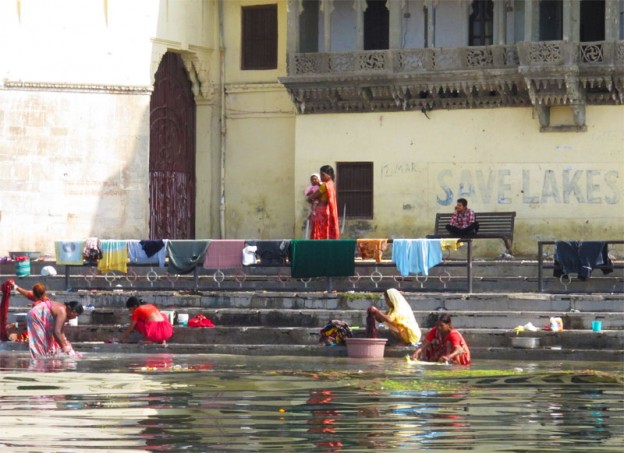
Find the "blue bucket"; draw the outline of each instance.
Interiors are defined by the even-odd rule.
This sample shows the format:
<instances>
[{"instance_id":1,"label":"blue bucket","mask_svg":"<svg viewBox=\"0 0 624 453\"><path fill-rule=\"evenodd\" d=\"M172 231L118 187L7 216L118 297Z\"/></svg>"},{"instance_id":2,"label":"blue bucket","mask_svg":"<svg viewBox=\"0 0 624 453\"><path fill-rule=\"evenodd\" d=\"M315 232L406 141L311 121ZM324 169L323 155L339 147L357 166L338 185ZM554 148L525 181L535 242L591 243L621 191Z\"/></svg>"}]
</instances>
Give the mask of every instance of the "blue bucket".
<instances>
[{"instance_id":1,"label":"blue bucket","mask_svg":"<svg viewBox=\"0 0 624 453\"><path fill-rule=\"evenodd\" d=\"M20 278L29 276L31 272L30 259L25 259L27 260L20 261L16 261L15 265L16 267L16 276Z\"/></svg>"}]
</instances>

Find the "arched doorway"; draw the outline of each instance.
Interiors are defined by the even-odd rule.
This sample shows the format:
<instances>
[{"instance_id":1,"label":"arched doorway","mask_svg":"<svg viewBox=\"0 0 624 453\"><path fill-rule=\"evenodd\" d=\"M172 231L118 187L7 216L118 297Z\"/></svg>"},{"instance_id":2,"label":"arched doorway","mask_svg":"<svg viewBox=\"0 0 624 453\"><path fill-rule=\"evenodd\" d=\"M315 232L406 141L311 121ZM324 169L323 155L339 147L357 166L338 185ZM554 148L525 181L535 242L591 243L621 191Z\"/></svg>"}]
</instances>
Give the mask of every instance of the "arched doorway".
<instances>
[{"instance_id":1,"label":"arched doorway","mask_svg":"<svg viewBox=\"0 0 624 453\"><path fill-rule=\"evenodd\" d=\"M180 55L168 52L164 56L155 75L155 82L150 104L150 147L149 166L150 188L150 239L193 239L195 233L195 103L189 78Z\"/></svg>"}]
</instances>

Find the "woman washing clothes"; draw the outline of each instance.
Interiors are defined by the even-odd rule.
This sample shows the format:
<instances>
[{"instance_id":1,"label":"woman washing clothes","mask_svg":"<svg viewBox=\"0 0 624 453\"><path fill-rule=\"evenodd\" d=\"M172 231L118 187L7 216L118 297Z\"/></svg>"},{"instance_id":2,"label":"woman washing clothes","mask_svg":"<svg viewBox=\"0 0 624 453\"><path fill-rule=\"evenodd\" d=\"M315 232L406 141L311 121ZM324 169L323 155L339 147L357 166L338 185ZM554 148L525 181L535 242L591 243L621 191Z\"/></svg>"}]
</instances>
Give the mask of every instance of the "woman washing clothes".
<instances>
[{"instance_id":1,"label":"woman washing clothes","mask_svg":"<svg viewBox=\"0 0 624 453\"><path fill-rule=\"evenodd\" d=\"M167 316L163 315L155 305L147 303L136 297L130 297L126 303L126 307L130 310L131 314L130 324L118 340L120 342L124 342L130 335L135 330L145 337L146 341L157 343L166 344L166 342L173 334L173 328Z\"/></svg>"},{"instance_id":2,"label":"woman washing clothes","mask_svg":"<svg viewBox=\"0 0 624 453\"><path fill-rule=\"evenodd\" d=\"M60 351L70 357L77 356L71 344L66 337L63 330L65 322L75 318L84 312L81 304L75 301L64 303L59 303L46 299L40 301L30 309L26 317L30 353L32 358L38 358L55 357Z\"/></svg>"},{"instance_id":3,"label":"woman washing clothes","mask_svg":"<svg viewBox=\"0 0 624 453\"><path fill-rule=\"evenodd\" d=\"M20 287L14 282L14 287L15 291L33 302L33 307L39 303L50 299L47 295L47 289L45 284L41 283L36 283L30 291Z\"/></svg>"},{"instance_id":4,"label":"woman washing clothes","mask_svg":"<svg viewBox=\"0 0 624 453\"><path fill-rule=\"evenodd\" d=\"M335 177L334 170L330 165L325 165L320 168L321 183L320 188L306 197L311 204L317 203L311 218L311 239L339 239L340 237L336 189L334 181Z\"/></svg>"},{"instance_id":5,"label":"woman washing clothes","mask_svg":"<svg viewBox=\"0 0 624 453\"><path fill-rule=\"evenodd\" d=\"M31 301L33 307L44 301L50 300L46 292L46 286L42 283L36 283L30 291L20 287L12 279L6 281L2 286L2 301L0 305L0 324L3 328L0 328L0 341L27 341L28 337L28 332L23 330L25 326L21 326L16 324L9 326L6 324L11 290L14 290ZM22 333L16 332L8 333L9 330L19 330L21 327Z\"/></svg>"},{"instance_id":6,"label":"woman washing clothes","mask_svg":"<svg viewBox=\"0 0 624 453\"><path fill-rule=\"evenodd\" d=\"M382 322L389 328L393 335L406 344L416 345L420 342L421 332L412 310L410 306L403 296L397 289L392 288L385 291L384 295L388 310L384 313L374 306L368 307L367 320L367 337L372 338L377 338L377 322Z\"/></svg>"},{"instance_id":7,"label":"woman washing clothes","mask_svg":"<svg viewBox=\"0 0 624 453\"><path fill-rule=\"evenodd\" d=\"M451 363L459 365L470 365L471 361L471 355L467 344L462 335L457 330L453 328L450 315L446 314L442 314L437 321L436 326L431 329L426 336L421 347L412 354L411 358L417 360L429 362L434 362Z\"/></svg>"}]
</instances>

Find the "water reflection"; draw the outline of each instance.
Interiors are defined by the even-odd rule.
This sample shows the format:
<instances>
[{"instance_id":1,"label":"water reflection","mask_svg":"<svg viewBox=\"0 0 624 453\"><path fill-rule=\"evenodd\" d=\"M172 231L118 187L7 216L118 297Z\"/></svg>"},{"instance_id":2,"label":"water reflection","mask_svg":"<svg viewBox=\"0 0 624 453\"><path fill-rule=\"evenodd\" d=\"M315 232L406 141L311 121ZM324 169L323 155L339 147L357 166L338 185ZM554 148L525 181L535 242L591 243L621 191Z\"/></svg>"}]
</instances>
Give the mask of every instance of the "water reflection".
<instances>
[{"instance_id":1,"label":"water reflection","mask_svg":"<svg viewBox=\"0 0 624 453\"><path fill-rule=\"evenodd\" d=\"M568 451L615 450L624 442L624 392L622 372L616 364L600 364L597 372L586 371L597 364L534 365L520 369L517 364L490 362L474 365L469 369L408 366L397 358L375 363L342 359L276 357L140 355L89 355L80 360L33 363L28 356L0 353L0 447L7 451L85 451L94 450L139 451L302 451L407 450L542 451L552 449Z\"/></svg>"}]
</instances>

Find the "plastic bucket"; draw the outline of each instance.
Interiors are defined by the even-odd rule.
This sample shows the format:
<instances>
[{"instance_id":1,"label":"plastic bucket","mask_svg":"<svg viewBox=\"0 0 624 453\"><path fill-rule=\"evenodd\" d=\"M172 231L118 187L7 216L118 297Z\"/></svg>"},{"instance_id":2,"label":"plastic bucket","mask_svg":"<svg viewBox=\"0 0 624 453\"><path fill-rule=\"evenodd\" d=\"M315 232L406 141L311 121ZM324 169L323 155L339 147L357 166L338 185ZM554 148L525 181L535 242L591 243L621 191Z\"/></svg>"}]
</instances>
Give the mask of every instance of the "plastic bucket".
<instances>
[{"instance_id":1,"label":"plastic bucket","mask_svg":"<svg viewBox=\"0 0 624 453\"><path fill-rule=\"evenodd\" d=\"M161 310L161 313L168 318L171 324L172 324L173 326L176 314L176 312L175 311L167 310Z\"/></svg>"},{"instance_id":2,"label":"plastic bucket","mask_svg":"<svg viewBox=\"0 0 624 453\"><path fill-rule=\"evenodd\" d=\"M346 338L347 350L348 356L351 358L357 358L378 359L384 357L385 345L388 339L382 338Z\"/></svg>"},{"instance_id":3,"label":"plastic bucket","mask_svg":"<svg viewBox=\"0 0 624 453\"><path fill-rule=\"evenodd\" d=\"M186 327L187 326L188 326L189 315L186 313L179 313L177 316L177 321L178 325Z\"/></svg>"},{"instance_id":4,"label":"plastic bucket","mask_svg":"<svg viewBox=\"0 0 624 453\"><path fill-rule=\"evenodd\" d=\"M31 272L30 259L28 259L21 261L15 261L16 276L20 278L29 276Z\"/></svg>"},{"instance_id":5,"label":"plastic bucket","mask_svg":"<svg viewBox=\"0 0 624 453\"><path fill-rule=\"evenodd\" d=\"M78 317L68 320L68 325L73 326L78 326Z\"/></svg>"},{"instance_id":6,"label":"plastic bucket","mask_svg":"<svg viewBox=\"0 0 624 453\"><path fill-rule=\"evenodd\" d=\"M592 330L595 332L600 332L602 329L602 321L597 320L593 320L595 321L592 321Z\"/></svg>"}]
</instances>

